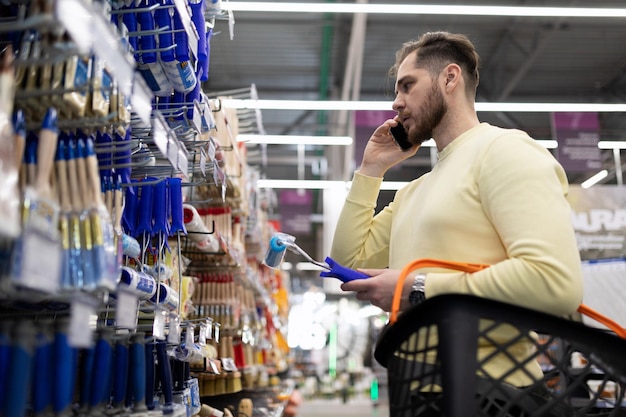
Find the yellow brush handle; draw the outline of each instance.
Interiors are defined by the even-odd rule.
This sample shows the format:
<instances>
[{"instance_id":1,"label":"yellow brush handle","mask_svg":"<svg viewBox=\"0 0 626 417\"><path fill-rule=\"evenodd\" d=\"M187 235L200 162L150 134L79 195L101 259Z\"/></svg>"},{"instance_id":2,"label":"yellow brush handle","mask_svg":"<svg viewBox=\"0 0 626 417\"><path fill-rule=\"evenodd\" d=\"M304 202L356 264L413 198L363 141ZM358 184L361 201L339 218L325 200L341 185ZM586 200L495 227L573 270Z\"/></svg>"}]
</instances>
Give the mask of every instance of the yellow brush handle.
<instances>
[{"instance_id":1,"label":"yellow brush handle","mask_svg":"<svg viewBox=\"0 0 626 417\"><path fill-rule=\"evenodd\" d=\"M81 203L79 194L79 187L77 175L77 167L75 158L71 158L67 160L67 172L69 183L69 199L73 210L77 211L81 211Z\"/></svg>"},{"instance_id":2,"label":"yellow brush handle","mask_svg":"<svg viewBox=\"0 0 626 417\"><path fill-rule=\"evenodd\" d=\"M65 212L71 211L72 206L71 202L71 198L69 194L68 176L67 167L67 162L64 160L57 160L55 164L56 165L57 179L59 194L60 201L62 210Z\"/></svg>"},{"instance_id":3,"label":"yellow brush handle","mask_svg":"<svg viewBox=\"0 0 626 417\"><path fill-rule=\"evenodd\" d=\"M94 201L93 197L90 192L88 182L89 184L87 173L85 158L81 157L76 157L76 166L78 175L79 197L81 204L81 208L84 209L94 207Z\"/></svg>"},{"instance_id":4,"label":"yellow brush handle","mask_svg":"<svg viewBox=\"0 0 626 417\"><path fill-rule=\"evenodd\" d=\"M88 156L85 159L85 160L92 196L97 207L100 207L104 205L101 190L101 180L98 165L98 161L96 155Z\"/></svg>"},{"instance_id":5,"label":"yellow brush handle","mask_svg":"<svg viewBox=\"0 0 626 417\"><path fill-rule=\"evenodd\" d=\"M43 129L40 131L37 152L37 171L35 183L35 189L40 196L47 199L52 199L51 186L50 181L57 143L57 132L49 129Z\"/></svg>"}]
</instances>

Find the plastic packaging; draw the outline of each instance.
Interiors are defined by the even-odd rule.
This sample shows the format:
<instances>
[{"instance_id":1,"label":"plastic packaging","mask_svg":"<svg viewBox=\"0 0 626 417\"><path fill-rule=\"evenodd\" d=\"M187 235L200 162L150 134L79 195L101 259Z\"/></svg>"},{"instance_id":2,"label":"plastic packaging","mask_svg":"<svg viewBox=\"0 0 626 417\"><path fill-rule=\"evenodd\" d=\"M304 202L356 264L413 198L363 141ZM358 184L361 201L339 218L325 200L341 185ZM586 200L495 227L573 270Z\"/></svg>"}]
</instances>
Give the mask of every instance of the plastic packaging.
<instances>
[{"instance_id":1,"label":"plastic packaging","mask_svg":"<svg viewBox=\"0 0 626 417\"><path fill-rule=\"evenodd\" d=\"M188 238L193 241L200 250L210 252L219 252L219 243L204 223L197 209L193 206L189 204L184 204L183 207L185 226L187 230Z\"/></svg>"},{"instance_id":2,"label":"plastic packaging","mask_svg":"<svg viewBox=\"0 0 626 417\"><path fill-rule=\"evenodd\" d=\"M155 26L153 17L151 11L140 11L136 14L139 28L141 32L139 43L139 49L135 56L138 64L137 69L141 73L147 84L156 96L167 96L172 94L173 88L158 59L157 52L157 46L154 34Z\"/></svg>"},{"instance_id":3,"label":"plastic packaging","mask_svg":"<svg viewBox=\"0 0 626 417\"><path fill-rule=\"evenodd\" d=\"M15 85L12 49L8 48L4 53L0 65L0 190L4 190L0 194L0 216L3 220L0 224L0 237L16 238L21 232L19 213L20 200L18 188L19 166L22 156L25 143L24 115L20 110L13 115L13 104L15 92ZM11 122L12 117L14 121L14 127Z\"/></svg>"},{"instance_id":4,"label":"plastic packaging","mask_svg":"<svg viewBox=\"0 0 626 417\"><path fill-rule=\"evenodd\" d=\"M197 83L197 80L194 67L189 55L188 37L185 31L179 14L176 9L169 9L173 11L173 15L169 26L174 28L174 37L175 47L173 56L168 53L161 52L161 63L169 81L175 91L179 92L186 93L194 89ZM160 45L161 48L171 46L171 45ZM171 4L171 0L167 1Z\"/></svg>"}]
</instances>

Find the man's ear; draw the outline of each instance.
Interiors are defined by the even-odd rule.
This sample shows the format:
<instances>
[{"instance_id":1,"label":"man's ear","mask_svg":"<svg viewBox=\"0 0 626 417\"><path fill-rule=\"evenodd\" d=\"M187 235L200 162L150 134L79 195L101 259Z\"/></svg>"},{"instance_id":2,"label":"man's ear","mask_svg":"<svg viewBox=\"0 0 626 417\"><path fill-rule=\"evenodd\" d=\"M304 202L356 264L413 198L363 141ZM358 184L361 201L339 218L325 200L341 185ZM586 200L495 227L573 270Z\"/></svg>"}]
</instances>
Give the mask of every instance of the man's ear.
<instances>
[{"instance_id":1,"label":"man's ear","mask_svg":"<svg viewBox=\"0 0 626 417\"><path fill-rule=\"evenodd\" d=\"M455 89L462 79L462 70L459 65L452 63L446 66L443 73L444 77L444 82L446 91L451 91Z\"/></svg>"}]
</instances>

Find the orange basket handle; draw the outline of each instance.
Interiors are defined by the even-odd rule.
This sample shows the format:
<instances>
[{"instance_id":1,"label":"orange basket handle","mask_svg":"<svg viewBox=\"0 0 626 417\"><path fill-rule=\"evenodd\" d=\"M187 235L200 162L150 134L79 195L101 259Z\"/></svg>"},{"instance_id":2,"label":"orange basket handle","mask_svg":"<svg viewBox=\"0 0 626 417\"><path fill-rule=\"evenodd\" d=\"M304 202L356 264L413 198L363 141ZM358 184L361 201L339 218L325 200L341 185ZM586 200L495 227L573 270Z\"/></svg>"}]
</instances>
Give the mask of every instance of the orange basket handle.
<instances>
[{"instance_id":1,"label":"orange basket handle","mask_svg":"<svg viewBox=\"0 0 626 417\"><path fill-rule=\"evenodd\" d=\"M404 267L401 272L395 287L390 315L390 324L396 323L398 315L404 283L409 273L417 269L427 267L432 267L443 268L467 272L476 272L489 267L489 265L458 262L426 258L422 258L411 262ZM621 338L626 339L626 330L619 323L581 303L578 308L578 312L595 320L608 328Z\"/></svg>"}]
</instances>

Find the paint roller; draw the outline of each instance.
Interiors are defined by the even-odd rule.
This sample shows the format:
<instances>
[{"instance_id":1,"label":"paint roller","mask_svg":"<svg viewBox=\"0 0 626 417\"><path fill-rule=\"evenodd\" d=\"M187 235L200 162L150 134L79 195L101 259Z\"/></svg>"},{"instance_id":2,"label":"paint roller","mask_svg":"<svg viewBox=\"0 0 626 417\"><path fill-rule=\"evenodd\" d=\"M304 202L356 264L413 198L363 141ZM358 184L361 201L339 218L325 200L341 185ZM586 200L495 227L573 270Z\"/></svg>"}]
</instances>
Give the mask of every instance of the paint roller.
<instances>
[{"instance_id":1,"label":"paint roller","mask_svg":"<svg viewBox=\"0 0 626 417\"><path fill-rule=\"evenodd\" d=\"M325 270L320 273L320 277L331 277L336 278L344 282L360 279L369 278L369 276L361 272L342 266L329 257L325 257L325 262L320 262L313 259L302 249L295 243L295 237L286 233L276 232L269 241L269 246L264 259L264 264L273 269L277 269L283 261L287 249L297 254L301 255L310 262Z\"/></svg>"}]
</instances>

